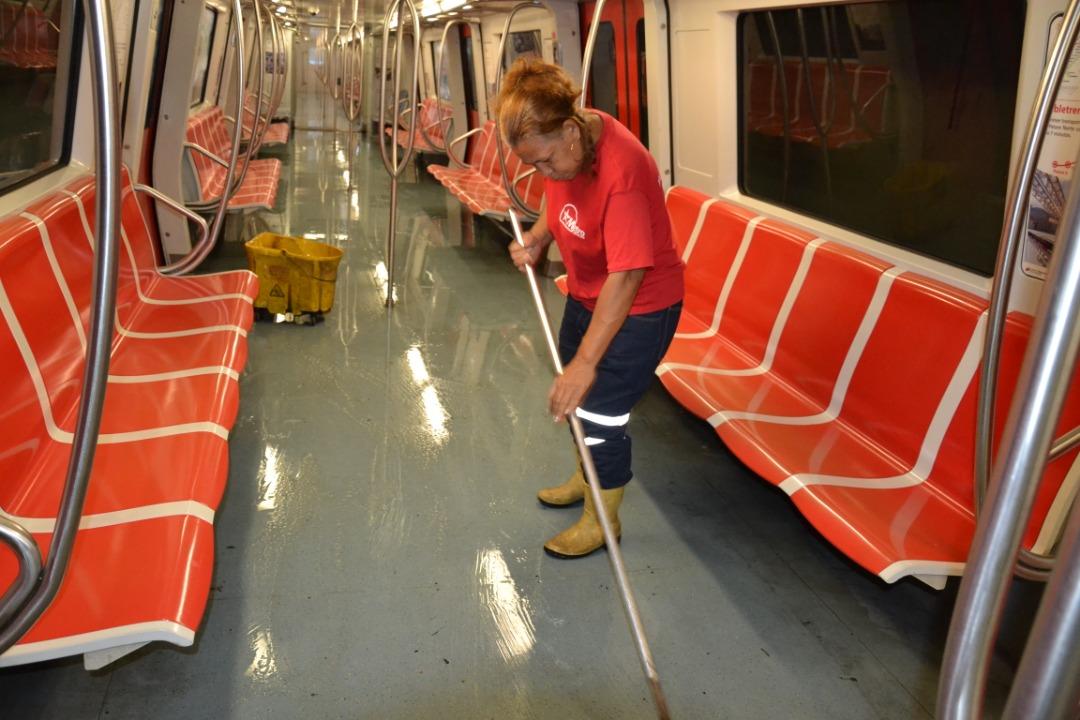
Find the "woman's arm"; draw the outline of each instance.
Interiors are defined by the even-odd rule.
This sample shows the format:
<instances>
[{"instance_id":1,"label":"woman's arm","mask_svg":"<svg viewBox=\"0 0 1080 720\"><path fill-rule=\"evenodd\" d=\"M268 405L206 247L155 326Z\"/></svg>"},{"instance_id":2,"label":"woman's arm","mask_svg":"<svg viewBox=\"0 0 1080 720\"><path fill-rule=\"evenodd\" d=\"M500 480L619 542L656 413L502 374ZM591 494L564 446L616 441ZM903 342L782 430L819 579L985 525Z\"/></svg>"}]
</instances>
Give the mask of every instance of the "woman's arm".
<instances>
[{"instance_id":1,"label":"woman's arm","mask_svg":"<svg viewBox=\"0 0 1080 720\"><path fill-rule=\"evenodd\" d=\"M566 415L580 405L596 378L596 368L627 317L645 274L645 268L609 274L602 286L590 324L573 359L564 369L563 375L556 378L549 393L549 410L556 422L562 421Z\"/></svg>"},{"instance_id":2,"label":"woman's arm","mask_svg":"<svg viewBox=\"0 0 1080 720\"><path fill-rule=\"evenodd\" d=\"M509 250L513 263L523 272L525 265L535 265L544 249L552 242L553 236L547 227L546 212L546 197L542 199L538 219L531 228L523 233L524 248L515 241L510 242Z\"/></svg>"}]
</instances>

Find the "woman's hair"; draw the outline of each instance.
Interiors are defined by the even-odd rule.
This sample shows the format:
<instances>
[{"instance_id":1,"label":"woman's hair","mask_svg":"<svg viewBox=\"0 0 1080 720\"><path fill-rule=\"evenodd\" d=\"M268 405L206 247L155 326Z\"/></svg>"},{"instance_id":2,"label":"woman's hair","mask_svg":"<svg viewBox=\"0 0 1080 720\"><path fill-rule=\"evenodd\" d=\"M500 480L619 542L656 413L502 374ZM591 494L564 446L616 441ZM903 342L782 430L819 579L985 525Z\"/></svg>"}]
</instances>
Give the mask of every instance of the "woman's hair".
<instances>
[{"instance_id":1,"label":"woman's hair","mask_svg":"<svg viewBox=\"0 0 1080 720\"><path fill-rule=\"evenodd\" d=\"M561 129L567 120L572 120L580 126L585 168L592 168L594 145L583 115L576 104L581 92L562 68L535 58L523 57L516 60L503 79L501 88L494 105L499 127L509 145L515 145L522 139L532 134L547 135Z\"/></svg>"}]
</instances>

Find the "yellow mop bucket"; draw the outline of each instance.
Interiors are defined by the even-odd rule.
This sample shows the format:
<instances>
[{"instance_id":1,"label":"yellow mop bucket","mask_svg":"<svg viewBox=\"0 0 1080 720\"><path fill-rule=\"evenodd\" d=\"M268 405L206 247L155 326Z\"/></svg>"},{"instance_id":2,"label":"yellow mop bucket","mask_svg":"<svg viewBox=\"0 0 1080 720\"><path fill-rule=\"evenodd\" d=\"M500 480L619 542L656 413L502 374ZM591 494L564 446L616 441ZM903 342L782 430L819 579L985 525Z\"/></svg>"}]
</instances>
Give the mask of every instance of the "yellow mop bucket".
<instances>
[{"instance_id":1,"label":"yellow mop bucket","mask_svg":"<svg viewBox=\"0 0 1080 720\"><path fill-rule=\"evenodd\" d=\"M325 313L332 309L338 266L343 254L342 249L300 238L269 233L260 233L245 244L249 269L258 276L260 285L254 305L275 314Z\"/></svg>"}]
</instances>

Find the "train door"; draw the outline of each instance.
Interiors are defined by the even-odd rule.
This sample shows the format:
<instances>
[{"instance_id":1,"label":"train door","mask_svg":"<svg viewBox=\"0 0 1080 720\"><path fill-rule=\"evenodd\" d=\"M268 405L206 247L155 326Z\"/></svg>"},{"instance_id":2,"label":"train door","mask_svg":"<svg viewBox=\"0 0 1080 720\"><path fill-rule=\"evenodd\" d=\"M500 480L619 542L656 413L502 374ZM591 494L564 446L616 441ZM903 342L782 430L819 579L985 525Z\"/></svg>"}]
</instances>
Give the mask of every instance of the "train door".
<instances>
[{"instance_id":1,"label":"train door","mask_svg":"<svg viewBox=\"0 0 1080 720\"><path fill-rule=\"evenodd\" d=\"M626 126L647 146L648 131L646 83L644 8L643 0L609 0L602 9L590 71L587 104L615 117ZM582 5L581 19L582 29L582 43L586 41L596 8L596 0L590 0Z\"/></svg>"}]
</instances>

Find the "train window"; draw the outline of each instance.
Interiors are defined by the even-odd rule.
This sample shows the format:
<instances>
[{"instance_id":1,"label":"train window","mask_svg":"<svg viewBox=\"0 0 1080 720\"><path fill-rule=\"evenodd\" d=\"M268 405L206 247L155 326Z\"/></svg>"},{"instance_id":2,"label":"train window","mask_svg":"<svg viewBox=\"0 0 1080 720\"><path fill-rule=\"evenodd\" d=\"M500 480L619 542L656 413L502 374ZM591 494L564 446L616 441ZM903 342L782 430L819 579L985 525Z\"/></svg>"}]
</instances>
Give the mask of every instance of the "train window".
<instances>
[{"instance_id":1,"label":"train window","mask_svg":"<svg viewBox=\"0 0 1080 720\"><path fill-rule=\"evenodd\" d=\"M1024 19L1024 4L1001 0L976 4L937 0L892 0L883 2L744 13L740 15L740 148L739 181L742 192L985 275L992 274L1003 213Z\"/></svg>"},{"instance_id":2,"label":"train window","mask_svg":"<svg viewBox=\"0 0 1080 720\"><path fill-rule=\"evenodd\" d=\"M6 110L0 114L0 190L15 186L66 162L69 152L72 115L67 109L72 105L77 75L78 39L81 35L81 9L72 1L28 0L24 2L1 2L0 9L4 21L0 27L0 99Z\"/></svg>"},{"instance_id":3,"label":"train window","mask_svg":"<svg viewBox=\"0 0 1080 720\"><path fill-rule=\"evenodd\" d=\"M204 101L209 73L209 65L218 12L212 8L205 7L201 17L195 52L195 65L191 90L190 103L192 107L199 105Z\"/></svg>"},{"instance_id":4,"label":"train window","mask_svg":"<svg viewBox=\"0 0 1080 720\"><path fill-rule=\"evenodd\" d=\"M619 118L618 107L618 90L615 43L615 33L613 23L603 20L597 29L594 51L589 76L589 83L592 107L607 113L615 118Z\"/></svg>"},{"instance_id":5,"label":"train window","mask_svg":"<svg viewBox=\"0 0 1080 720\"><path fill-rule=\"evenodd\" d=\"M503 56L504 71L519 57L529 57L542 58L542 45L541 34L539 30L532 30L528 31L515 31L510 33L509 42L509 51Z\"/></svg>"}]
</instances>

